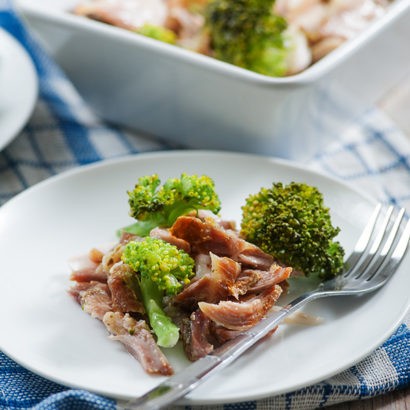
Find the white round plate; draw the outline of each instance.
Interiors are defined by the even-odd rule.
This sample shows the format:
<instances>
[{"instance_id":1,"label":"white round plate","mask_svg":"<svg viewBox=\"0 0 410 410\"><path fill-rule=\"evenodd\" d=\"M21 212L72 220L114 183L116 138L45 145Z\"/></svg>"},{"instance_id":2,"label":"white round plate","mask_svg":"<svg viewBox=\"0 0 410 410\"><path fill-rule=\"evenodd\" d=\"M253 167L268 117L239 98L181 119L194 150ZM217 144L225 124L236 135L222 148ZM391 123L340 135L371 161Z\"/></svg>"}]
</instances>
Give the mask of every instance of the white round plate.
<instances>
[{"instance_id":1,"label":"white round plate","mask_svg":"<svg viewBox=\"0 0 410 410\"><path fill-rule=\"evenodd\" d=\"M15 138L29 119L37 99L38 91L38 81L35 69L31 60L27 53L19 43L9 34L0 28L0 151Z\"/></svg>"},{"instance_id":2,"label":"white round plate","mask_svg":"<svg viewBox=\"0 0 410 410\"><path fill-rule=\"evenodd\" d=\"M340 241L349 253L372 211L375 202L342 183L299 167L286 161L235 153L200 151L173 151L145 154L76 169L43 182L19 195L0 208L0 248L2 253L0 313L0 348L9 356L25 367L56 382L118 398L132 398L142 394L164 379L146 375L136 361L116 342L109 340L104 325L84 313L66 292L70 285L67 261L71 256L85 253L92 247L114 241L116 229L130 223L126 191L132 188L139 176L157 173L163 178L180 176L181 172L207 174L214 179L223 204L222 216L240 221L240 208L246 196L275 181L302 181L318 187L324 194L325 202L331 209L334 223L341 227ZM371 296L337 298L313 302L306 310L325 319L322 325L308 327L283 325L271 338L257 345L229 367L205 383L184 400L190 403L220 403L255 399L286 392L317 382L349 367L382 344L401 322L409 306L410 259L408 254L398 272L384 288ZM189 364L179 347L165 351L176 371Z\"/></svg>"}]
</instances>

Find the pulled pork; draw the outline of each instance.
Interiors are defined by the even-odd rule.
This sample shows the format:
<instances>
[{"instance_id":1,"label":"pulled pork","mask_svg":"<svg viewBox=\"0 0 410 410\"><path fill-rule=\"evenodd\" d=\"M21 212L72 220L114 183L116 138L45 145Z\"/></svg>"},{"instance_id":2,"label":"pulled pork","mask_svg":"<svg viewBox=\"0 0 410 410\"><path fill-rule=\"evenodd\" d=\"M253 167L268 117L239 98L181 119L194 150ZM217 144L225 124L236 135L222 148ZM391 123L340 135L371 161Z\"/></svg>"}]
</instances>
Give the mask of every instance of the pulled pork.
<instances>
[{"instance_id":1,"label":"pulled pork","mask_svg":"<svg viewBox=\"0 0 410 410\"><path fill-rule=\"evenodd\" d=\"M154 228L150 235L168 242L189 253L195 261L195 276L177 296L166 298L165 310L180 327L182 343L187 357L193 361L203 357L256 324L274 307L284 288L293 268L281 266L259 248L241 238L231 222L222 221L206 211L179 217L170 229ZM143 305L136 294L127 284L130 277L136 273L120 260L124 244L129 241L142 239L131 235L126 235L106 253L92 251L87 258L78 259L70 278L76 282L69 292L88 314L102 321L108 330L111 339L119 341L141 364L148 374L172 375L172 367L156 343L147 323ZM84 262L82 267L79 259Z\"/></svg>"}]
</instances>

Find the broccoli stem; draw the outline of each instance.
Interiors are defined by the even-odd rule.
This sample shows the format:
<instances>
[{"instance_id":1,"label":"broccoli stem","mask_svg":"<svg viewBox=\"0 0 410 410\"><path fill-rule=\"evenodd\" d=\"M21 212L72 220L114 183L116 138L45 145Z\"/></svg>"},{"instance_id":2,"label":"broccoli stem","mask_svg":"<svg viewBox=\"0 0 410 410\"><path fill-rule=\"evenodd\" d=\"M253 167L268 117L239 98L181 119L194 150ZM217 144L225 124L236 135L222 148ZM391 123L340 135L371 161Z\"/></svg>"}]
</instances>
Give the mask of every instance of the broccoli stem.
<instances>
[{"instance_id":1,"label":"broccoli stem","mask_svg":"<svg viewBox=\"0 0 410 410\"><path fill-rule=\"evenodd\" d=\"M157 343L159 346L167 348L175 346L179 338L179 329L172 321L170 317L166 314L162 308L162 301L163 293L159 290L157 285L150 279L143 276L140 281L140 288L145 309L148 315L151 327L157 337Z\"/></svg>"},{"instance_id":2,"label":"broccoli stem","mask_svg":"<svg viewBox=\"0 0 410 410\"><path fill-rule=\"evenodd\" d=\"M117 231L117 235L120 236L124 232L130 233L142 237L148 236L151 230L157 226L159 226L158 225L156 221L137 221L137 222L122 228Z\"/></svg>"}]
</instances>

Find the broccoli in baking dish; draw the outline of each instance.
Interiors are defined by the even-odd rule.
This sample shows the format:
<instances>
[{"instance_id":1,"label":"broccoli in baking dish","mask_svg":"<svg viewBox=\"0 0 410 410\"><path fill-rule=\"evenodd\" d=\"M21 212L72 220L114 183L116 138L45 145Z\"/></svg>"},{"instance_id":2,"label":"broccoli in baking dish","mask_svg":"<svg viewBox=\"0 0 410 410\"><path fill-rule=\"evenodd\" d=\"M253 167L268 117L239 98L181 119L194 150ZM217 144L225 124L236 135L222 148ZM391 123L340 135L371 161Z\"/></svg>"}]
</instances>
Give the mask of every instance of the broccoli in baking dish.
<instances>
[{"instance_id":1,"label":"broccoli in baking dish","mask_svg":"<svg viewBox=\"0 0 410 410\"><path fill-rule=\"evenodd\" d=\"M271 76L282 76L287 72L286 58L288 51L285 44L285 38L283 34L287 26L286 20L282 17L272 13L273 5L273 0L213 0L209 3L206 13L206 26L209 34L211 49L215 58L259 73Z\"/></svg>"}]
</instances>

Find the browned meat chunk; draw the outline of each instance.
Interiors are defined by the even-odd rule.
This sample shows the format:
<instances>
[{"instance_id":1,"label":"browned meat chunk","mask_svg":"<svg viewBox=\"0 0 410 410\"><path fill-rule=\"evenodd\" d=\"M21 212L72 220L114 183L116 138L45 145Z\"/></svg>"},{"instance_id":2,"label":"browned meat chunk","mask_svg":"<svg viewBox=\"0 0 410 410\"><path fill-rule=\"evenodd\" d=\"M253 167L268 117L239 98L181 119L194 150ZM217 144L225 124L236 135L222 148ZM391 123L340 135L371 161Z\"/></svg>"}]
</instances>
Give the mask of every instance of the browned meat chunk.
<instances>
[{"instance_id":1,"label":"browned meat chunk","mask_svg":"<svg viewBox=\"0 0 410 410\"><path fill-rule=\"evenodd\" d=\"M89 252L88 256L91 261L97 264L100 264L104 255L104 252L96 248L92 248Z\"/></svg>"},{"instance_id":2,"label":"browned meat chunk","mask_svg":"<svg viewBox=\"0 0 410 410\"><path fill-rule=\"evenodd\" d=\"M244 295L261 280L262 275L266 275L266 271L262 271L250 269L246 269L241 272L236 281L231 288L232 295L237 299L242 295Z\"/></svg>"},{"instance_id":3,"label":"browned meat chunk","mask_svg":"<svg viewBox=\"0 0 410 410\"><path fill-rule=\"evenodd\" d=\"M131 241L139 241L144 239L134 234L123 231L121 235L119 243L120 242L121 244L125 244Z\"/></svg>"},{"instance_id":4,"label":"browned meat chunk","mask_svg":"<svg viewBox=\"0 0 410 410\"><path fill-rule=\"evenodd\" d=\"M268 271L264 271L246 270L241 273L244 275L248 275L258 271L259 275L259 280L254 284L249 286L246 293L255 293L263 291L268 288L271 288L273 285L281 283L287 280L292 272L292 268L288 267L282 267L273 263Z\"/></svg>"},{"instance_id":5,"label":"browned meat chunk","mask_svg":"<svg viewBox=\"0 0 410 410\"><path fill-rule=\"evenodd\" d=\"M198 254L195 258L195 276L191 281L197 280L207 274L211 274L211 259L210 254Z\"/></svg>"},{"instance_id":6,"label":"browned meat chunk","mask_svg":"<svg viewBox=\"0 0 410 410\"><path fill-rule=\"evenodd\" d=\"M214 323L213 330L213 335L216 339L217 340L219 345L222 345L230 340L234 339L235 338L241 334L243 332L236 330L231 330L226 328L222 326L216 325Z\"/></svg>"},{"instance_id":7,"label":"browned meat chunk","mask_svg":"<svg viewBox=\"0 0 410 410\"><path fill-rule=\"evenodd\" d=\"M112 310L110 291L107 284L98 282L91 282L87 283L83 282L75 285L69 290L69 292L81 306L84 311L93 317L102 320L102 319L106 312Z\"/></svg>"},{"instance_id":8,"label":"browned meat chunk","mask_svg":"<svg viewBox=\"0 0 410 410\"><path fill-rule=\"evenodd\" d=\"M232 223L225 223L205 211L179 217L170 229L155 228L150 232L150 236L167 242L189 253L195 260L195 275L189 284L176 296L168 296L164 298L164 310L180 328L184 349L188 358L193 361L197 360L257 324L274 305L281 293L292 269L278 265L273 258L254 245L241 238ZM85 262L87 270L73 277L78 282L69 292L87 313L103 321L112 339L121 342L130 353L139 361L146 372L151 374L170 375L174 371L156 342L145 320L136 319L145 313L144 306L139 300L134 286L135 272L121 260L125 244L132 240L139 241L143 238L130 234L123 234L119 242L104 253L94 250Z\"/></svg>"},{"instance_id":9,"label":"browned meat chunk","mask_svg":"<svg viewBox=\"0 0 410 410\"><path fill-rule=\"evenodd\" d=\"M121 261L121 260L124 244L120 242L115 246L105 253L102 259L102 261L99 267L99 269L103 270L106 273L107 277L113 265Z\"/></svg>"},{"instance_id":10,"label":"browned meat chunk","mask_svg":"<svg viewBox=\"0 0 410 410\"><path fill-rule=\"evenodd\" d=\"M141 320L137 321L128 314L123 314L119 312L108 312L103 316L103 321L107 329L110 333L110 339L121 342L130 354L139 361L146 372L150 374L155 374L167 376L173 374L173 369L165 356L156 343L145 321Z\"/></svg>"},{"instance_id":11,"label":"browned meat chunk","mask_svg":"<svg viewBox=\"0 0 410 410\"><path fill-rule=\"evenodd\" d=\"M219 256L227 256L248 267L258 269L268 270L275 261L272 256L264 252L258 247L246 241L238 236L237 232L229 229L225 229L217 221L210 218L201 219L194 216L181 216L176 220L174 224L170 229L170 233L174 236L186 240L191 246L191 253L195 255L200 254L206 254L211 252Z\"/></svg>"},{"instance_id":12,"label":"browned meat chunk","mask_svg":"<svg viewBox=\"0 0 410 410\"><path fill-rule=\"evenodd\" d=\"M237 247L238 245L238 252L236 258L240 263L249 267L257 269L268 270L274 262L273 257L263 251L258 247L242 239L238 238Z\"/></svg>"},{"instance_id":13,"label":"browned meat chunk","mask_svg":"<svg viewBox=\"0 0 410 410\"><path fill-rule=\"evenodd\" d=\"M71 274L70 279L77 282L89 282L93 281L106 282L107 280L107 274L99 268L99 262L95 261L95 254L91 251L90 255L83 255L72 258L69 260L69 264L72 271Z\"/></svg>"},{"instance_id":14,"label":"browned meat chunk","mask_svg":"<svg viewBox=\"0 0 410 410\"><path fill-rule=\"evenodd\" d=\"M211 271L193 282L175 297L174 301L178 304L189 307L196 306L197 302L202 301L206 301L210 303L215 303L222 299L229 297L232 293L231 289L235 282L241 270L240 264L227 257L219 257L211 253Z\"/></svg>"},{"instance_id":15,"label":"browned meat chunk","mask_svg":"<svg viewBox=\"0 0 410 410\"><path fill-rule=\"evenodd\" d=\"M211 252L219 256L231 256L237 253L237 242L232 234L231 236L230 234L214 221L213 222L210 218L204 221L194 216L182 216L178 218L170 229L171 234L190 243L192 254L206 254Z\"/></svg>"},{"instance_id":16,"label":"browned meat chunk","mask_svg":"<svg viewBox=\"0 0 410 410\"><path fill-rule=\"evenodd\" d=\"M73 297L73 298L77 303L81 305L81 298L80 294L84 291L89 289L92 286L90 282L79 282L74 285L68 289L68 291L69 295Z\"/></svg>"},{"instance_id":17,"label":"browned meat chunk","mask_svg":"<svg viewBox=\"0 0 410 410\"><path fill-rule=\"evenodd\" d=\"M139 313L143 314L145 311L142 303L138 299L134 291L130 288L128 284L134 274L131 268L127 265L121 262L117 262L110 270L107 283L111 292L112 302L112 310L127 313L125 312Z\"/></svg>"},{"instance_id":18,"label":"browned meat chunk","mask_svg":"<svg viewBox=\"0 0 410 410\"><path fill-rule=\"evenodd\" d=\"M212 343L211 327L211 322L199 309L191 314L190 318L186 318L182 323L181 328L181 335L185 352L190 361L195 361L213 351L214 347Z\"/></svg>"},{"instance_id":19,"label":"browned meat chunk","mask_svg":"<svg viewBox=\"0 0 410 410\"><path fill-rule=\"evenodd\" d=\"M198 306L205 315L219 325L231 330L235 330L244 331L250 328L260 321L272 307L279 297L283 290L277 285L244 302L222 301L217 304L215 304L204 302L199 302Z\"/></svg>"},{"instance_id":20,"label":"browned meat chunk","mask_svg":"<svg viewBox=\"0 0 410 410\"><path fill-rule=\"evenodd\" d=\"M171 234L171 233L168 229L160 228L155 228L150 231L150 236L157 239L160 239L173 245L180 249L184 250L185 252L190 253L191 249L190 244L186 241Z\"/></svg>"}]
</instances>

